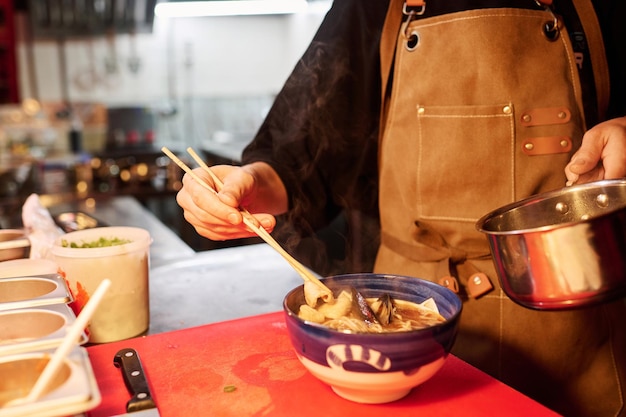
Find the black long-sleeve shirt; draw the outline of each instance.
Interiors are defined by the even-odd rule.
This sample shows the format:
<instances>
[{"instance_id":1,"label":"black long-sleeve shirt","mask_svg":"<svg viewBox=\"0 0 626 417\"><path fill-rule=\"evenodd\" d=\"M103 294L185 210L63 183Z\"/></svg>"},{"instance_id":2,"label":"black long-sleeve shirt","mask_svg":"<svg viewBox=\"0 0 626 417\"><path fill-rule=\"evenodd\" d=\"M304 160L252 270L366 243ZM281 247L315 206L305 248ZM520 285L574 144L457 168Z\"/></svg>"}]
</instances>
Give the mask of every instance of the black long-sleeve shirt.
<instances>
[{"instance_id":1,"label":"black long-sleeve shirt","mask_svg":"<svg viewBox=\"0 0 626 417\"><path fill-rule=\"evenodd\" d=\"M289 213L281 219L283 233L278 232L278 238L292 249L299 258L323 274L371 269L377 244L378 194L377 161L379 120L381 105L379 42L389 0L336 0L310 44L284 85L256 136L243 153L242 163L261 161L271 164L285 184L289 197ZM608 113L609 118L626 115L626 24L626 2L622 0L594 0L594 5L602 28L611 80L611 97ZM470 9L498 7L541 8L534 0L430 0L422 18ZM591 70L581 72L586 117L589 127L597 122L593 80ZM554 11L562 16L570 33L582 30L570 0L554 0ZM348 227L335 228L330 239L315 238L342 214L346 215ZM583 43L576 45L584 52L586 47Z\"/></svg>"}]
</instances>

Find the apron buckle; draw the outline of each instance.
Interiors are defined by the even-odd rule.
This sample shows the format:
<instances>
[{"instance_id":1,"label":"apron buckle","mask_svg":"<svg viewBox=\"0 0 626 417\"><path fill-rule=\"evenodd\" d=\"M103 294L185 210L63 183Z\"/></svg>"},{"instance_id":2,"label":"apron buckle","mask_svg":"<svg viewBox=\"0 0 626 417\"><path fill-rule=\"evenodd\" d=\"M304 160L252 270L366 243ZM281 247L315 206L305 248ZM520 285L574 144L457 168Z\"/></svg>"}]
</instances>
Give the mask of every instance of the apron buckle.
<instances>
[{"instance_id":1,"label":"apron buckle","mask_svg":"<svg viewBox=\"0 0 626 417\"><path fill-rule=\"evenodd\" d=\"M559 19L556 15L552 9L552 0L535 0L535 3L539 6L543 7L551 16L552 20L544 24L543 29L544 34L548 40L553 41L559 38L560 28L560 24Z\"/></svg>"},{"instance_id":2,"label":"apron buckle","mask_svg":"<svg viewBox=\"0 0 626 417\"><path fill-rule=\"evenodd\" d=\"M416 16L422 16L425 12L426 4L425 0L406 0L403 5L402 13L408 17L404 23L404 34L406 39L410 39L411 35L408 31L408 27L411 22Z\"/></svg>"},{"instance_id":3,"label":"apron buckle","mask_svg":"<svg viewBox=\"0 0 626 417\"><path fill-rule=\"evenodd\" d=\"M426 2L423 0L406 0L403 5L403 14L410 17L417 15L423 15L425 12Z\"/></svg>"}]
</instances>

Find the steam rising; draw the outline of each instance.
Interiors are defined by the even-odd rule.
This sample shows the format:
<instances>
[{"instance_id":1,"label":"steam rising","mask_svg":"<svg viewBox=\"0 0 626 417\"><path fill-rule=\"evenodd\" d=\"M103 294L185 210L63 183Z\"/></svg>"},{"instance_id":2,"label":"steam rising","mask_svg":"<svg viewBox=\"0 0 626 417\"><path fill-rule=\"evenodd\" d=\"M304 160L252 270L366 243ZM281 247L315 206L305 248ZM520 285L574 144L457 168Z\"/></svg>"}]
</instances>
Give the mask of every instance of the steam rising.
<instances>
[{"instance_id":1,"label":"steam rising","mask_svg":"<svg viewBox=\"0 0 626 417\"><path fill-rule=\"evenodd\" d=\"M363 5L361 0L335 2L311 44L284 85L254 140L244 151L243 162L263 161L273 166L283 180L290 196L290 210L281 220L275 237L304 263L323 275L345 272L365 272L371 270L378 241L377 170L378 123L380 104L379 39L386 8L385 2L374 2Z\"/></svg>"}]
</instances>

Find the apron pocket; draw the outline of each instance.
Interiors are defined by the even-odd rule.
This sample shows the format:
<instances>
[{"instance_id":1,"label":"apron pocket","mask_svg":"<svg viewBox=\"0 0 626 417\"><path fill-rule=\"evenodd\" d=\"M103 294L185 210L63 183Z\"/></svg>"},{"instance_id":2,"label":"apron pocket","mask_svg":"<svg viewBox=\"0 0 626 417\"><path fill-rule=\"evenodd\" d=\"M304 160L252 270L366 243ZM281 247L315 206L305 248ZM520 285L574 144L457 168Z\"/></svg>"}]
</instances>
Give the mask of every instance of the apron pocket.
<instances>
[{"instance_id":1,"label":"apron pocket","mask_svg":"<svg viewBox=\"0 0 626 417\"><path fill-rule=\"evenodd\" d=\"M417 105L418 138L419 154L417 166L417 196L421 210L417 215L422 219L468 221L473 221L488 212L513 200L514 196L514 178L515 134L513 105L506 104L461 106L437 106Z\"/></svg>"}]
</instances>

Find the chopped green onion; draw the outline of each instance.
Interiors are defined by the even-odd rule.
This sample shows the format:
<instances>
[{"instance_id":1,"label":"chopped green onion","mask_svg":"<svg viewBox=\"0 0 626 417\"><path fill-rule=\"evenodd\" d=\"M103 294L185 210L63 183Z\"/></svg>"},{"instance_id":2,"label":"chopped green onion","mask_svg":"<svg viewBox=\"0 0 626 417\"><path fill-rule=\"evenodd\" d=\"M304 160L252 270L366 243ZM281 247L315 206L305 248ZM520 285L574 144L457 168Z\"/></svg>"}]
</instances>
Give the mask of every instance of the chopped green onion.
<instances>
[{"instance_id":1,"label":"chopped green onion","mask_svg":"<svg viewBox=\"0 0 626 417\"><path fill-rule=\"evenodd\" d=\"M74 242L69 242L63 238L60 244L64 247L77 248L96 248L107 247L125 244L132 242L127 239L121 239L116 237L110 238L106 238L102 237L97 240L90 242L82 242L81 244Z\"/></svg>"}]
</instances>

